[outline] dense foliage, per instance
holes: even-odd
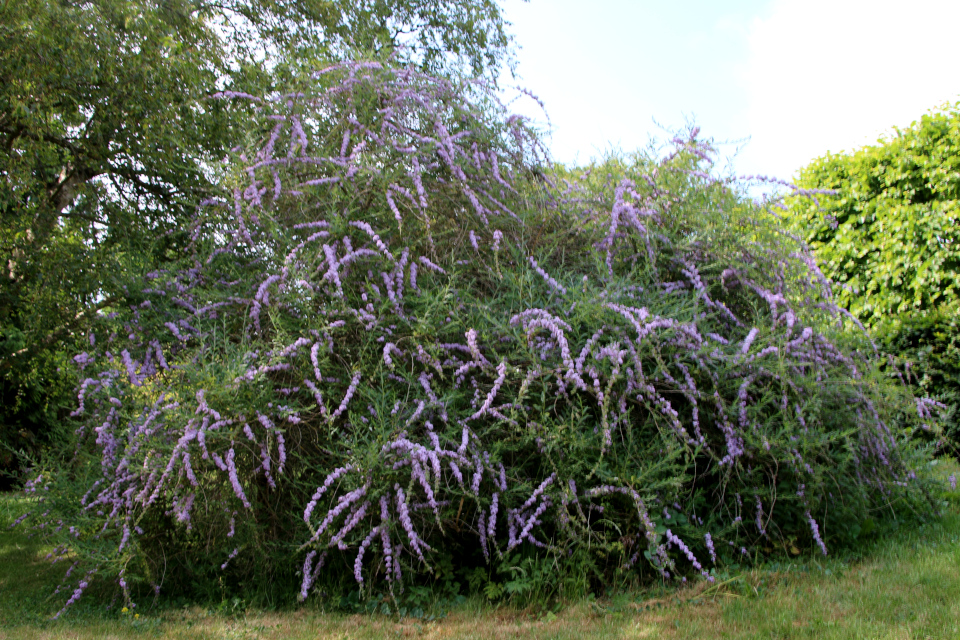
[[[924,439],[937,441],[941,451],[955,456],[960,450],[960,317],[950,313],[903,318],[896,329],[887,332],[884,336],[883,348],[897,359],[896,371],[906,373],[906,378],[917,390],[917,394],[934,399],[939,403],[938,412],[942,430],[917,432]]]
[[[438,0],[233,0],[210,2],[203,0],[98,0],[92,1],[20,0],[0,4],[0,233],[0,398],[0,475],[18,466],[14,450],[34,456],[64,419],[62,390],[74,384],[61,365],[65,353],[76,353],[79,338],[124,297],[127,285],[182,253],[187,238],[183,232],[199,202],[217,190],[220,162],[229,149],[240,143],[247,109],[208,98],[215,87],[261,95],[273,90],[323,55],[340,54],[349,49],[388,51],[403,45],[397,54],[430,69],[448,72],[466,70],[478,76],[494,76],[509,59],[509,42],[498,6],[490,0],[451,3]]]
[[[29,487],[38,500],[31,522],[77,560],[68,573],[74,602],[94,576],[118,583],[128,601],[145,589],[217,589],[245,583],[300,599],[353,589],[403,598],[424,581],[439,581],[451,594],[472,587],[493,598],[573,596],[626,579],[711,577],[712,566],[767,550],[818,549],[854,539],[882,510],[923,505],[911,447],[889,424],[910,397],[875,373],[875,351],[832,300],[830,287],[802,246],[781,230],[777,218],[710,174],[713,150],[692,131],[662,157],[642,154],[575,173],[551,170],[534,134],[481,84],[460,85],[409,69],[365,61],[328,67],[294,92],[268,100],[223,94],[255,105],[257,137],[234,161],[226,198],[205,202],[191,226],[189,249],[181,264],[153,272],[118,307],[111,331],[88,334],[89,347],[74,359],[83,372],[74,458],[38,472]]]
[[[882,142],[845,155],[830,155],[815,161],[800,172],[800,188],[836,191],[834,195],[819,195],[816,201],[800,198],[791,204],[790,219],[813,250],[826,276],[838,284],[837,301],[875,330],[884,348],[912,364],[912,374],[925,392],[949,405],[951,432],[957,432],[960,363],[956,360],[956,319],[960,311],[960,109],[956,106],[929,114]]]

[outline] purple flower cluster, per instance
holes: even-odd
[[[544,280],[550,288],[562,294],[566,294],[567,292],[566,288],[561,285],[540,266],[534,258],[531,255],[528,259],[531,266]]]
[[[81,597],[84,591],[89,585],[90,578],[95,572],[95,570],[91,570],[86,574],[84,578],[79,581],[74,591],[61,609],[54,615],[54,619],[58,618],[73,604]],[[68,572],[68,578],[70,572]]]
[[[809,511],[805,513],[805,515],[808,521],[813,538],[821,550],[824,556],[828,554],[826,545],[822,539],[819,531],[819,527],[815,519],[810,515]]]
[[[689,560],[693,567],[703,575],[709,582],[713,582],[713,577],[708,574],[704,569],[693,553],[685,543],[668,528],[665,535],[669,544],[675,545],[684,555]]]
[[[712,538],[710,534],[706,532],[705,537],[705,541],[707,549],[713,564],[716,564],[716,554]]]

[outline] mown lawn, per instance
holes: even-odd
[[[214,608],[153,608],[143,603],[139,615],[124,613],[93,598],[84,598],[60,620],[51,621],[63,598],[49,597],[63,571],[62,565],[52,570],[44,556],[50,551],[20,530],[8,529],[18,508],[15,496],[0,498],[0,639],[161,638],[325,639],[410,637],[421,638],[552,638],[578,640],[634,638],[960,638],[960,491],[945,492],[945,518],[932,524],[904,526],[867,544],[858,554],[827,558],[811,556],[771,561],[753,570],[723,576],[714,586],[703,582],[675,590],[654,590],[571,604],[557,614],[534,614],[472,600],[436,621],[352,615],[309,608],[283,613],[250,610],[233,601]],[[955,473],[960,467],[951,462],[939,466]]]

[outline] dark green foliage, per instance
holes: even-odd
[[[918,318],[908,317],[901,321],[900,326],[884,335],[883,347],[888,353],[896,355],[901,361],[896,370],[906,372],[906,377],[921,393],[937,400],[945,405],[942,413],[943,431],[947,451],[956,456],[960,445],[960,319],[955,315],[942,315],[938,314]],[[932,433],[927,438],[932,439]]]
[[[33,359],[31,368],[17,370],[17,377],[0,378],[0,492],[19,485],[22,479],[18,472],[23,462],[39,460],[69,427],[68,415],[75,402],[75,378],[72,365],[63,353],[48,351]],[[14,329],[0,343],[0,348],[16,349],[25,348]]]

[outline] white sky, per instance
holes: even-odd
[[[692,118],[707,136],[719,141],[748,141],[733,163],[738,174],[768,174],[787,179],[812,158],[872,143],[895,126],[904,127],[939,105],[960,100],[960,0],[529,0],[502,0],[519,47],[519,83],[544,100],[553,129],[550,146],[556,160],[585,162],[613,147],[627,151],[645,146],[652,135],[662,140],[666,135],[654,122],[675,130]],[[722,146],[723,155],[733,154],[738,144]],[[536,113],[529,108],[517,106],[522,113]]]

